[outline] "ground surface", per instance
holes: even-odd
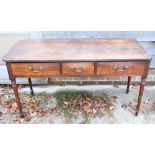
[[[139,86],[135,85],[132,85],[129,94],[125,94],[126,86],[62,86],[34,86],[35,97],[30,96],[29,86],[20,86],[19,90],[21,98],[21,101],[23,105],[23,109],[25,117],[21,119],[18,114],[18,109],[14,97],[12,90],[9,86],[0,85],[0,123],[52,123],[76,123],[85,124],[89,123],[92,124],[119,123],[155,123],[155,86],[146,86],[145,88],[141,110],[138,116],[135,118],[135,108],[138,94]],[[79,94],[76,96],[72,93],[68,95],[71,95],[75,97],[71,98],[69,102],[66,98],[58,98],[60,97],[64,97],[64,92],[72,92],[79,92]],[[82,93],[86,95],[80,96]],[[60,100],[61,104],[57,101]],[[57,92],[61,91],[61,93]]]

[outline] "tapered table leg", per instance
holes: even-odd
[[[32,83],[31,78],[28,78],[29,85],[30,87],[31,94],[33,97],[34,94],[32,86]]]
[[[126,89],[126,94],[130,93],[129,92],[131,80],[131,76],[128,76],[127,88]]]
[[[136,109],[136,114],[135,115],[137,116],[139,112],[140,107],[142,99],[144,88],[146,80],[146,77],[141,77],[141,81],[140,86],[138,98],[138,103]]]
[[[21,116],[23,116],[22,107],[19,96],[18,89],[17,85],[15,80],[13,80],[12,82],[11,80],[13,90],[15,95],[16,101],[17,104],[20,112]]]

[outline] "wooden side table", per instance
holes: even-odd
[[[16,82],[16,78],[28,78],[29,83],[32,96],[33,92],[31,78],[43,77],[62,76],[108,76],[128,76],[128,79],[126,93],[130,92],[129,91],[131,76],[141,76],[141,80],[138,99],[137,107],[136,111],[136,115],[138,115],[139,110],[143,94],[145,84],[149,69],[151,59],[148,55],[136,40],[132,39],[105,39],[99,38],[101,39],[56,39],[34,40],[24,40],[20,41],[5,55],[3,59],[6,63],[9,75],[12,85],[18,106],[21,114],[22,114],[22,105],[19,97],[18,90]]]

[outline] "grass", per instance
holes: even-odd
[[[78,97],[84,97],[93,98],[93,94],[89,92],[83,91],[77,91],[71,90],[67,90],[65,91],[59,91],[54,94],[55,99],[56,98],[58,106],[63,106],[64,104],[64,102],[68,102],[77,98]]]
[[[2,90],[1,91],[1,92],[7,95],[13,95],[14,94],[13,91],[12,91],[9,89],[4,89]]]
[[[70,123],[71,118],[75,117],[73,115],[73,113],[74,111],[80,108],[78,105],[77,105],[70,107],[65,106],[64,102],[69,102],[79,97],[82,98],[94,98],[93,94],[89,92],[83,91],[67,90],[65,91],[60,91],[56,92],[53,96],[55,97],[57,101],[57,105],[60,110],[64,115],[65,119],[65,123]]]
[[[87,115],[84,111],[82,107],[81,108],[79,104],[77,104],[73,106],[67,106],[63,103],[67,102],[67,103],[74,100],[74,99],[81,98],[85,99],[88,98],[92,100],[97,99],[95,98],[100,97],[104,100],[108,102],[109,101],[109,97],[105,94],[99,95],[101,96],[96,96],[92,93],[87,91],[79,91],[71,90],[68,90],[64,91],[60,91],[56,92],[53,96],[55,97],[57,102],[57,106],[60,111],[60,112],[64,114],[65,122],[66,123],[70,123],[70,120],[74,117],[73,112],[76,110],[80,110],[82,113],[85,120],[85,123],[88,123],[89,121],[89,117],[92,118],[90,117],[95,117],[95,115]],[[109,108],[108,105],[104,107],[104,114],[98,109],[97,111],[98,111],[96,115],[101,116],[101,118],[105,113],[108,114],[110,116],[114,115],[112,114],[114,113],[107,108]]]

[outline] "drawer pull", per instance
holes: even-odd
[[[28,67],[28,70],[33,70],[33,68],[32,67]]]
[[[38,70],[34,70],[31,72],[36,73],[41,72]]]
[[[124,66],[124,69],[118,69],[120,68],[119,65],[115,65],[114,68],[117,72],[123,72],[127,70],[128,70],[129,67],[128,66]]]
[[[79,67],[81,68],[77,67],[71,67],[72,71],[78,73],[85,71],[86,71],[86,67]]]
[[[128,66],[124,66],[125,69],[127,70],[129,67]]]
[[[32,67],[28,67],[28,70],[32,71],[34,73],[40,73],[38,72],[43,71],[43,68],[41,67],[40,66],[39,70],[33,70],[33,68]]]
[[[123,72],[127,70],[125,70],[115,70],[118,72]]]

